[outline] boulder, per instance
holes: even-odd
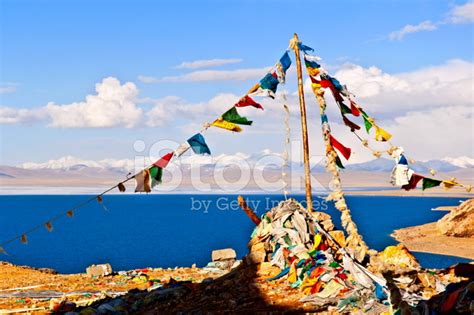
[[[101,277],[106,276],[112,274],[112,269],[111,265],[107,263],[108,264],[93,265],[89,266],[86,270],[86,274],[91,277]]]
[[[212,251],[212,261],[232,260],[235,260],[236,258],[236,253],[234,249],[230,248],[228,248],[224,249],[216,250]]]
[[[448,236],[459,237],[474,237],[474,199],[469,199],[461,204],[456,208],[439,220],[436,225],[439,231],[443,234]]]

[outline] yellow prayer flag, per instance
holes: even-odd
[[[443,185],[445,189],[449,189],[455,186],[460,186],[460,185],[456,180],[454,177],[453,179],[449,180],[443,180]]]
[[[233,123],[226,121],[222,119],[216,119],[211,125],[217,127],[231,131],[237,132],[241,132],[242,130],[239,126]]]
[[[319,233],[314,235],[314,241],[313,246],[310,251],[315,251],[317,249],[321,242],[322,238],[321,233],[320,235]]]
[[[382,141],[384,142],[389,140],[392,136],[392,135],[385,130],[376,125],[374,125],[375,127],[375,139],[378,141]]]
[[[311,76],[317,76],[320,72],[321,71],[317,68],[312,68],[308,67],[307,70],[308,74]]]
[[[288,281],[291,283],[293,283],[297,281],[297,275],[296,264],[297,263],[293,262],[290,268],[290,270],[288,276]]]

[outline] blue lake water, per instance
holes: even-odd
[[[112,195],[103,197],[107,211],[99,203],[93,202],[75,212],[72,218],[65,217],[55,222],[51,233],[42,228],[28,236],[28,244],[24,245],[18,240],[4,247],[10,255],[0,255],[0,259],[17,264],[52,268],[64,273],[83,272],[88,265],[109,262],[115,270],[125,270],[150,266],[161,267],[189,266],[194,263],[203,267],[209,260],[213,249],[233,247],[241,258],[248,252],[246,246],[254,225],[237,205],[236,196],[228,195],[150,195]],[[446,212],[430,211],[433,207],[459,204],[459,198],[425,197],[348,196],[347,201],[359,229],[369,246],[378,250],[396,243],[389,235],[398,228],[432,222],[442,217]],[[0,243],[22,233],[90,197],[86,195],[26,195],[4,196],[0,197]],[[425,268],[442,268],[467,259],[455,257],[416,253],[418,259]],[[260,215],[282,200],[282,195],[254,195],[246,196],[249,203]],[[317,198],[320,210],[331,214],[336,225],[340,224],[338,211],[329,203]],[[303,195],[294,195],[297,200],[305,200]]]

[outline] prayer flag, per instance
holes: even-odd
[[[74,211],[72,210],[68,210],[70,211],[67,211],[66,215],[69,217],[73,217],[74,213]]]
[[[358,108],[355,103],[351,100],[350,99],[351,107],[351,111],[354,116],[359,116],[360,114],[360,112]]]
[[[392,185],[401,186],[399,187],[409,184],[409,180],[411,177],[411,173],[414,171],[409,170],[408,165],[398,164],[393,168],[391,175],[391,181]]]
[[[272,90],[266,89],[262,89],[259,85],[258,88],[254,91],[248,94],[254,96],[269,97],[273,99],[275,98],[275,94]]]
[[[185,153],[191,147],[189,143],[187,141],[183,143],[174,151],[174,154],[177,158],[178,157]]]
[[[52,232],[53,230],[53,226],[51,222],[49,221],[44,224],[45,228],[49,231],[47,232]]]
[[[285,52],[283,56],[281,57],[279,61],[281,65],[284,72],[286,72],[288,68],[289,68],[291,64],[291,60],[289,56],[288,52]]]
[[[310,51],[314,51],[314,49],[301,43],[300,41],[298,44],[299,51],[300,50],[306,53],[306,52]]]
[[[234,105],[237,107],[241,107],[252,106],[259,109],[265,109],[260,104],[256,102],[248,95],[247,95],[243,97]]]
[[[352,112],[350,108],[345,104],[343,102],[339,102],[340,107],[342,114],[351,114]]]
[[[356,124],[348,119],[344,114],[342,115],[344,124],[350,128],[352,132],[356,130],[359,130],[361,127]]]
[[[392,136],[392,135],[385,130],[376,125],[375,126],[375,138],[377,141],[381,141],[384,142],[389,140]]]
[[[251,125],[252,123],[252,121],[250,121],[245,117],[240,116],[238,112],[237,111],[236,107],[233,107],[230,109],[222,115],[222,119],[229,122],[237,124],[246,125]]]
[[[27,236],[28,235],[25,234],[21,235],[21,243],[24,244],[28,244],[28,241]]]
[[[151,179],[151,187],[153,187],[162,183],[163,169],[163,168],[156,166],[152,166],[154,167],[149,168],[149,172]]]
[[[155,166],[162,168],[166,168],[166,167],[172,158],[174,154],[174,152],[170,152],[162,157],[153,164]]]
[[[443,182],[442,181],[434,179],[428,178],[423,178],[422,186],[422,190],[423,190],[434,187],[441,186],[439,185]]]
[[[222,119],[217,119],[211,124],[216,127],[217,127],[231,131],[237,132],[241,132],[242,130],[239,126],[233,123],[226,121]]]
[[[341,160],[338,155],[337,155],[335,160],[336,164],[339,168],[343,169],[345,168],[344,165],[343,165]]]
[[[119,183],[117,186],[120,192],[125,192],[126,190],[126,189],[123,183]]]
[[[406,158],[402,153],[400,156],[399,162],[398,160],[398,164],[408,165],[408,162]]]
[[[344,88],[341,84],[336,78],[329,76],[328,76],[332,83],[335,87],[337,90],[342,91],[344,90]]]
[[[456,180],[454,177],[453,179],[449,180],[443,180],[443,185],[445,189],[449,189],[455,186],[460,186],[460,185]]]
[[[336,139],[331,135],[330,136],[330,140],[331,146],[332,146],[340,152],[345,158],[347,161],[350,157],[351,153],[351,149],[346,147],[343,145]]]
[[[276,77],[276,73],[275,76],[271,73],[267,73],[267,74],[260,82],[260,88],[264,90],[269,90],[275,93],[277,89],[277,87],[279,83],[278,79]]]
[[[410,179],[408,184],[402,186],[402,188],[408,191],[416,188],[417,185],[419,181],[423,179],[424,177],[420,175],[413,173]]]
[[[211,154],[210,150],[205,141],[204,137],[199,133],[198,133],[193,136],[187,140],[187,141],[191,147],[194,153],[199,154]]]
[[[136,183],[135,193],[136,192],[151,192],[151,184],[150,173],[148,169],[145,169],[138,173],[134,176]]]
[[[307,67],[307,71],[310,77],[311,76],[317,76],[320,72],[321,71],[317,68],[315,68]]]
[[[372,128],[372,124],[368,118],[364,115],[363,116],[364,124],[367,132],[368,134],[371,128]]]

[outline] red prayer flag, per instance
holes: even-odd
[[[252,106],[263,110],[264,108],[258,103],[253,100],[250,96],[247,95],[243,97],[235,104],[235,107],[241,107]]]
[[[355,103],[351,100],[350,99],[351,106],[351,110],[353,115],[355,116],[359,116],[360,114],[360,112],[358,108]]]
[[[274,72],[271,74],[274,78],[278,78],[278,76],[276,72]]]
[[[337,103],[338,102],[343,102],[344,100],[341,95],[340,93],[334,85],[331,80],[327,79],[323,79],[318,83],[324,88],[329,88],[331,91]]]
[[[174,154],[174,152],[170,152],[162,157],[154,163],[152,164],[155,166],[162,168],[166,168],[166,167],[173,156]]]
[[[345,158],[347,161],[350,157],[351,153],[351,149],[346,147],[343,145],[331,135],[330,136],[330,141],[331,145],[339,151]]]
[[[402,188],[408,191],[416,188],[418,182],[424,178],[424,176],[413,173],[410,179],[408,184],[402,186]]]

